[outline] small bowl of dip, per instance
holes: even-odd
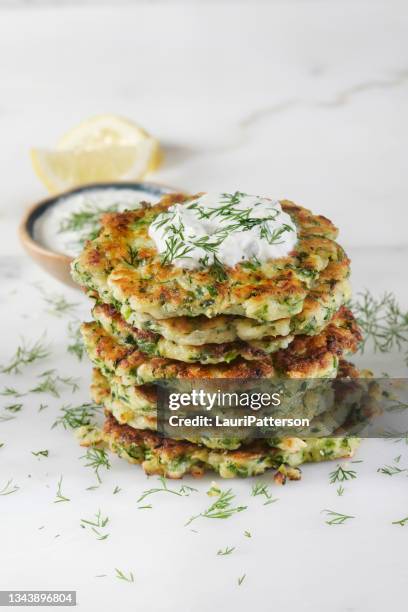
[[[120,212],[125,210],[138,208],[142,201],[153,203],[158,202],[163,195],[178,191],[168,186],[147,182],[98,183],[82,186],[38,202],[29,209],[22,220],[19,230],[20,238],[24,248],[31,258],[47,272],[65,284],[77,288],[70,275],[70,263],[81,251],[86,241],[96,236],[99,230],[99,219],[104,212]]]

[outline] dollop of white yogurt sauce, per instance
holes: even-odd
[[[241,262],[254,259],[262,263],[268,260],[287,256],[293,249],[297,241],[296,227],[289,215],[283,211],[278,200],[236,192],[232,194],[222,193],[207,193],[188,203],[174,205],[156,218],[149,228],[149,235],[153,240],[164,264],[169,264],[188,269],[197,269],[217,263],[232,267]]]
[[[142,201],[155,203],[160,199],[148,192],[134,189],[120,189],[108,187],[87,190],[61,198],[54,205],[49,207],[34,223],[34,239],[47,248],[53,251],[75,257],[80,253],[86,240],[93,237],[99,228],[99,218],[106,211],[122,212],[127,209],[137,209]]]

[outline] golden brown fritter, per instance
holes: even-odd
[[[306,462],[316,462],[324,460],[352,457],[359,444],[358,438],[311,438],[304,440],[297,438],[281,439],[273,448],[264,441],[256,441],[235,451],[217,450],[211,449],[188,442],[165,439],[148,430],[138,430],[128,426],[118,424],[112,415],[107,414],[101,440],[108,444],[111,450],[132,463],[141,464],[147,475],[157,474],[172,478],[181,478],[188,473],[198,478],[209,470],[217,472],[222,478],[248,477],[261,474],[270,469],[277,469],[283,478],[278,478],[277,482],[284,482],[286,476],[290,479],[300,479],[300,472],[298,466]],[[86,432],[83,443],[87,445]]]
[[[226,378],[233,379],[272,378],[278,376],[297,378],[307,378],[336,376],[339,357],[356,351],[361,338],[358,327],[350,311],[343,306],[322,333],[316,336],[297,336],[288,348],[257,360],[248,361],[239,357],[228,363],[205,365],[194,363],[188,363],[156,357],[150,358],[140,351],[118,344],[114,338],[106,333],[97,322],[83,324],[81,329],[88,355],[95,365],[108,377],[119,376],[124,384],[141,385],[163,379],[173,378],[190,379],[205,379]]]
[[[230,361],[239,356],[249,360],[257,359],[288,346],[296,334],[315,335],[325,327],[349,295],[347,279],[338,281],[340,264],[330,264],[331,272],[328,276],[326,268],[323,274],[325,278],[320,284],[306,299],[302,313],[291,319],[282,319],[273,323],[259,323],[253,319],[223,315],[210,319],[203,317],[190,318],[184,317],[162,320],[153,320],[149,318],[134,325],[127,322],[112,305],[100,303],[95,304],[92,312],[94,319],[101,323],[105,330],[121,343],[137,347],[149,356],[163,357],[186,362],[215,363]],[[198,339],[205,337],[215,342],[197,343]],[[225,335],[236,340],[221,342],[221,338]],[[189,336],[194,342],[190,345],[185,341]],[[164,331],[165,336],[160,335],[159,330]],[[247,339],[240,341],[239,336]],[[193,329],[196,322],[199,327]],[[278,329],[284,333],[278,334]],[[326,290],[321,288],[327,285]]]
[[[359,384],[360,372],[348,362],[341,360],[336,381],[348,380],[347,385],[314,385],[306,389],[297,388],[297,394],[293,395],[296,388],[292,385],[288,388],[293,398],[292,407],[288,406],[281,412],[275,412],[275,418],[292,416],[295,414],[311,421],[306,433],[313,432],[314,436],[330,435],[346,422],[349,415],[357,409],[367,392],[366,384]],[[104,405],[120,424],[126,424],[137,429],[157,430],[157,389],[153,386],[126,386],[121,384],[119,379],[114,378],[109,381],[98,369],[94,369],[91,390],[92,399],[97,403]],[[232,450],[237,449],[254,437],[253,432],[244,429],[217,435],[212,432],[192,432],[184,438],[190,442],[213,448]],[[269,445],[275,446],[276,433],[273,438],[265,438]],[[350,378],[356,379],[356,384],[351,384]],[[298,429],[293,435],[301,436]]]
[[[145,313],[159,319],[183,316],[194,317],[200,315],[211,317],[221,314],[239,315],[267,322],[294,316],[302,311],[309,291],[330,262],[341,262],[347,259],[341,247],[334,241],[337,231],[330,221],[288,201],[281,201],[282,209],[289,214],[297,227],[298,241],[292,253],[285,258],[269,260],[263,263],[243,262],[232,268],[224,268],[222,272],[215,266],[198,270],[185,270],[173,265],[164,265],[154,243],[148,234],[148,228],[155,218],[175,203],[187,203],[195,198],[177,194],[164,197],[160,204],[122,213],[110,213],[103,216],[101,232],[98,237],[88,243],[81,254],[74,262],[72,268],[74,280],[92,292],[97,292],[103,302],[117,304],[127,320],[132,312]]]

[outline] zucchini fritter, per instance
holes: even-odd
[[[108,444],[111,450],[131,463],[140,464],[148,475],[156,474],[171,478],[181,478],[188,473],[198,478],[208,470],[216,471],[222,478],[248,477],[262,474],[269,469],[278,470],[277,482],[284,482],[284,478],[300,479],[300,471],[296,469],[302,463],[352,457],[359,444],[358,438],[312,438],[305,440],[298,438],[284,438],[275,446],[270,446],[264,441],[257,441],[233,451],[211,449],[188,442],[163,439],[156,433],[146,430],[140,430],[118,423],[111,414],[107,414],[103,431],[100,437],[100,441]],[[78,433],[83,445],[87,445],[88,431],[84,428]],[[96,438],[91,437],[93,444]]]
[[[335,313],[343,302],[349,295],[344,284],[348,287],[348,281],[341,281],[342,289],[337,291],[334,282],[333,291],[323,292],[320,300],[308,296],[303,311],[291,320],[285,319],[271,323],[261,324],[252,319],[223,315],[211,320],[206,318],[206,330],[198,329],[192,331],[194,324],[204,317],[171,319],[153,322],[148,318],[149,325],[140,324],[133,326],[124,320],[112,305],[97,303],[92,312],[94,319],[99,322],[108,333],[113,336],[122,344],[134,346],[151,357],[162,357],[192,363],[197,362],[205,364],[229,362],[239,356],[248,360],[258,359],[289,345],[295,334],[315,335],[327,325]],[[217,342],[202,344],[186,344],[185,336],[203,337],[203,332],[209,338],[213,338]],[[218,340],[226,334],[233,338],[246,337],[246,341],[240,340],[222,342]],[[151,328],[162,329],[168,335],[162,336]],[[279,335],[275,332],[280,327],[283,334]],[[268,336],[268,329],[273,328],[273,333]],[[170,334],[175,340],[168,339]],[[215,326],[209,325],[210,320]],[[289,333],[290,326],[293,331]],[[190,332],[185,334],[185,329]],[[180,344],[179,339],[183,340]]]
[[[104,405],[105,409],[109,411],[120,424],[126,424],[137,429],[157,430],[157,394],[154,386],[143,386],[139,387],[122,385],[114,380],[110,383],[96,367],[93,372],[93,378],[91,388],[92,399],[98,404]],[[306,435],[312,432],[314,436],[330,435],[346,422],[354,407],[358,406],[364,396],[366,405],[369,397],[366,393],[366,387],[357,385],[348,385],[345,390],[341,387],[335,391],[331,386],[327,388],[312,388],[298,393],[294,399],[296,414],[311,420],[310,427]],[[234,450],[251,440],[250,432],[243,430],[237,430],[234,435],[216,436],[212,434],[206,436],[202,435],[188,436],[186,440],[212,448]],[[347,378],[360,378],[360,372],[349,363],[341,360],[338,377],[342,379]],[[266,440],[270,445],[275,446],[276,437]],[[283,413],[274,417],[285,417]],[[297,431],[296,436],[302,435]]]
[[[202,379],[227,378],[232,379],[271,378],[279,376],[293,378],[308,378],[331,377],[336,375],[340,356],[356,351],[361,338],[358,327],[350,311],[343,306],[325,329],[317,336],[297,336],[287,348],[262,358],[248,361],[240,357],[228,363],[205,365],[178,361],[156,357],[150,358],[140,351],[117,343],[97,322],[85,323],[81,326],[84,343],[91,361],[109,378],[116,375],[125,384],[142,385],[152,383],[158,380],[171,378],[192,379]]]
[[[165,319],[155,319],[150,315],[133,311],[127,306],[121,306],[121,313],[124,319],[133,327],[139,330],[159,334],[169,341],[182,345],[190,345],[199,346],[212,343],[218,344],[240,340],[247,341],[259,340],[265,337],[286,336],[290,334],[301,334],[314,335],[320,332],[328,323],[337,310],[348,301],[351,295],[349,279],[349,260],[344,259],[340,262],[331,262],[320,275],[317,281],[313,283],[310,291],[304,302],[302,311],[291,318],[286,318],[265,322],[250,318],[230,315],[220,315],[210,318],[204,315],[193,317],[182,316]]]
[[[188,202],[194,198],[179,194],[165,196],[156,206],[145,205],[141,209],[119,213],[107,213],[102,218],[102,228],[98,237],[87,243],[81,255],[72,264],[73,279],[92,292],[96,292],[102,301],[117,305],[127,320],[130,312],[147,314],[157,319],[185,316],[192,317],[204,315],[210,318],[220,314],[239,315],[265,322],[291,317],[302,312],[305,300],[322,273],[330,263],[348,261],[342,249],[335,241],[337,230],[330,221],[288,201],[281,201],[282,209],[290,215],[298,230],[298,241],[294,250],[288,257],[270,260],[263,263],[245,261],[232,268],[209,267],[198,270],[185,270],[172,265],[164,265],[154,243],[148,234],[148,228],[157,216],[176,203]]]
[[[276,336],[262,339],[257,341],[247,342],[239,341],[214,344],[207,344],[198,346],[192,345],[178,344],[152,332],[140,330],[126,323],[119,313],[112,306],[105,304],[97,304],[92,311],[94,319],[101,324],[104,330],[123,346],[135,347],[149,357],[162,357],[188,363],[215,364],[224,362],[228,363],[240,356],[244,359],[249,360],[259,359],[282,348],[286,348],[293,339],[294,335]]]

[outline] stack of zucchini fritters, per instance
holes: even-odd
[[[358,442],[354,437],[299,438],[287,437],[242,442],[229,438],[163,439],[156,431],[156,382],[165,379],[219,379],[358,377],[360,373],[343,358],[356,350],[361,337],[355,320],[345,305],[350,296],[349,261],[342,248],[335,242],[337,231],[330,221],[288,201],[281,201],[282,210],[289,214],[297,228],[298,242],[290,256],[265,262],[245,261],[230,269],[215,264],[199,270],[188,270],[164,263],[148,233],[149,225],[173,204],[191,202],[192,197],[178,194],[164,197],[157,205],[143,204],[138,210],[104,214],[99,236],[87,243],[82,253],[73,263],[73,278],[96,300],[92,312],[94,321],[81,325],[86,348],[94,367],[91,390],[93,399],[105,407],[106,420],[101,438],[85,436],[84,443],[105,442],[116,453],[133,463],[141,463],[146,473],[178,478],[188,473],[198,476],[211,469],[223,477],[258,475],[270,468],[274,469],[276,480],[299,479],[300,463],[351,456]]]

